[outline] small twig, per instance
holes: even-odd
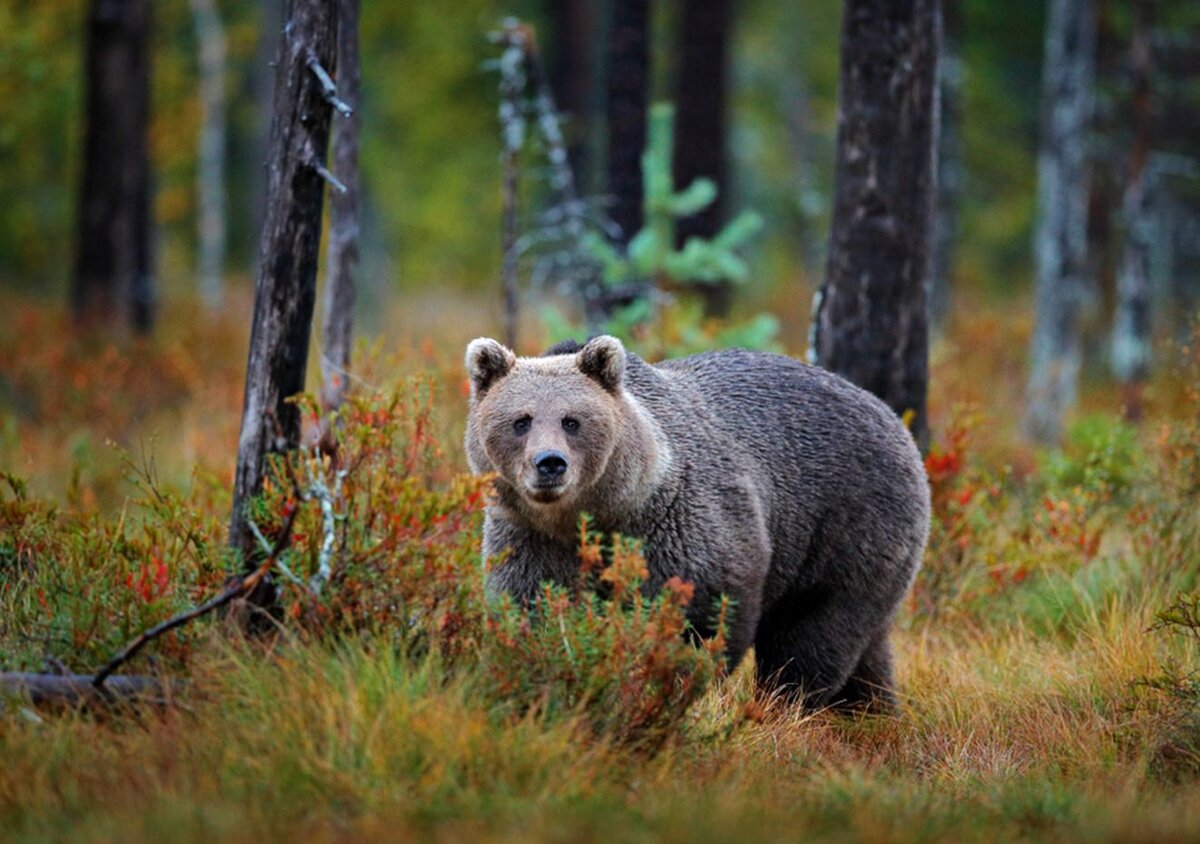
[[[103,693],[105,680],[118,668],[130,660],[148,643],[168,632],[229,603],[237,598],[248,594],[265,578],[276,563],[276,559],[290,541],[291,531],[298,511],[294,510],[289,515],[268,555],[262,564],[247,576],[232,578],[223,591],[209,601],[177,615],[143,632],[131,642],[115,657],[96,673],[92,680],[92,686]]]
[[[321,178],[331,186],[338,194],[344,194],[349,190],[344,183],[343,183],[317,159],[313,157],[307,163],[310,168]]]
[[[306,58],[306,65],[318,81],[321,87],[322,97],[340,114],[345,117],[353,115],[353,109],[345,102],[338,97],[336,86],[333,80],[314,54],[310,51]]]

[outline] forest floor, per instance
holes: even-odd
[[[930,392],[934,446],[927,460],[936,509],[927,561],[895,629],[901,712],[895,717],[804,715],[753,697],[749,665],[722,679],[710,654],[679,641],[680,593],[649,602],[627,597],[605,608],[580,595],[548,595],[555,630],[534,629],[515,609],[485,607],[479,589],[480,484],[463,477],[464,343],[483,329],[465,309],[445,302],[410,305],[360,358],[356,397],[342,418],[344,474],[317,452],[296,461],[300,492],[340,482],[334,574],[320,595],[285,583],[275,634],[246,642],[219,619],[203,619],[157,642],[126,669],[187,679],[176,705],[98,712],[52,712],[0,697],[0,840],[552,840],[1179,841],[1200,839],[1200,616],[1194,597],[1200,574],[1200,351],[1164,343],[1138,426],[1122,421],[1120,394],[1098,374],[1085,382],[1080,409],[1060,450],[1034,450],[1019,435],[1028,322],[986,307],[957,322],[935,348]],[[62,315],[35,301],[5,299],[0,353],[0,670],[95,669],[140,630],[216,592],[232,564],[224,548],[247,337],[234,317],[169,319],[153,340],[115,342],[74,332]],[[326,528],[318,501],[272,486],[254,513],[264,528],[293,525],[290,569],[302,579],[318,567]],[[611,578],[617,592],[638,580],[636,549],[625,549]]]

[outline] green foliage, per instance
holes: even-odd
[[[1062,491],[1077,487],[1099,494],[1117,496],[1126,492],[1144,463],[1134,426],[1108,414],[1092,414],[1077,421],[1068,428],[1062,448],[1046,453],[1041,473],[1046,479],[1051,490]]]
[[[763,219],[753,212],[742,212],[711,240],[694,237],[687,240],[682,249],[675,249],[674,224],[676,219],[697,213],[711,205],[717,197],[716,185],[709,179],[698,179],[681,191],[675,192],[672,186],[672,156],[674,109],[670,104],[660,103],[651,108],[645,149],[642,159],[645,226],[630,238],[627,250],[623,253],[594,231],[586,234],[584,244],[601,265],[604,282],[618,284],[648,279],[661,279],[681,284],[710,283],[720,281],[746,282],[749,270],[735,251],[763,229]]]

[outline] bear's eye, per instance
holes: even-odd
[[[565,417],[562,421],[562,427],[564,431],[570,434],[573,434],[578,432],[580,425],[579,421],[571,417]]]
[[[531,426],[531,417],[527,416],[523,416],[513,422],[513,430],[518,435],[523,435],[528,432]]]

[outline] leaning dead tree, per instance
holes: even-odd
[[[1050,0],[1046,24],[1042,89],[1042,122],[1038,166],[1037,219],[1035,225],[1035,326],[1033,335],[1026,426],[1034,440],[1050,443],[1059,439],[1065,414],[1075,405],[1082,354],[1081,313],[1087,293],[1087,132],[1092,109],[1095,38],[1095,22],[1091,0]]]
[[[352,351],[352,331],[359,249],[361,206],[359,179],[360,119],[358,111],[361,83],[359,48],[359,0],[338,0],[337,85],[339,97],[352,111],[348,113],[339,112],[334,121],[332,146],[333,172],[345,188],[332,193],[326,272],[321,357],[323,383],[322,406],[328,410],[340,406],[346,390]]]
[[[150,167],[147,134],[150,110],[150,0],[91,0],[87,24],[86,65],[86,110],[81,191],[78,208],[76,260],[71,292],[71,306],[77,321],[105,322],[125,313],[135,331],[149,332],[153,319],[153,299],[151,245]]]
[[[816,295],[810,358],[876,394],[900,415],[910,416],[912,433],[923,448],[927,442],[926,401],[928,370],[927,297],[932,267],[938,126],[937,67],[940,38],[940,13],[938,0],[847,0],[843,19],[834,204],[826,279]]]
[[[287,399],[303,390],[315,296],[324,189],[327,184],[343,187],[325,167],[332,111],[350,111],[339,99],[331,75],[335,59],[336,0],[288,0],[276,61],[275,93],[269,145],[267,207],[260,244],[253,319],[229,540],[231,546],[241,552],[246,570],[254,569],[262,551],[245,507],[261,491],[269,455],[295,450],[301,438],[300,410]],[[270,585],[250,597],[251,603],[270,603]]]

